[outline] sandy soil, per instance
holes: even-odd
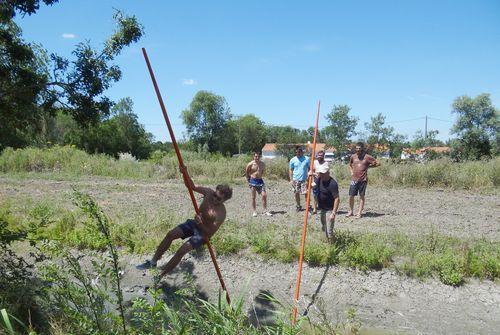
[[[302,312],[316,318],[326,315],[330,321],[343,321],[347,309],[353,307],[364,327],[414,334],[494,334],[500,329],[500,284],[487,281],[469,280],[464,286],[453,288],[432,279],[421,281],[397,275],[391,269],[366,273],[336,267],[309,267],[305,265],[300,304]],[[368,232],[401,233],[411,236],[429,233],[433,228],[443,234],[466,240],[479,238],[500,241],[500,197],[496,194],[480,194],[461,191],[390,188],[377,188],[369,186],[367,196],[366,215],[361,219],[348,218],[344,215],[347,209],[347,187],[341,187],[341,200],[340,213],[336,225],[337,229]],[[0,202],[9,201],[14,204],[26,204],[49,199],[71,209],[72,186],[93,195],[99,203],[112,217],[120,219],[132,214],[160,211],[173,212],[179,217],[192,216],[192,208],[184,186],[176,180],[163,183],[90,178],[73,181],[62,181],[42,179],[18,179],[0,175]],[[247,307],[256,322],[266,322],[275,307],[258,297],[261,292],[269,293],[289,305],[294,290],[297,265],[266,262],[246,251],[236,255],[218,258],[228,288],[233,297],[240,295],[247,297]],[[245,185],[235,185],[233,198],[228,203],[228,218],[242,224],[265,224],[270,221],[285,225],[302,225],[303,213],[295,213],[293,199],[287,183],[270,181],[267,186],[269,197],[269,207],[275,214],[272,218],[261,216],[252,219],[248,190]],[[184,273],[190,273],[201,296],[216,298],[219,285],[208,256],[195,254],[187,257],[181,264],[180,270],[164,279],[162,283],[166,293],[186,284]],[[134,265],[142,260],[144,256],[133,255],[124,257],[125,273],[125,290],[128,298],[145,295],[145,288],[151,286],[151,275],[134,269]]]

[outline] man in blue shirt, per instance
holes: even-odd
[[[297,146],[295,152],[296,156],[291,159],[289,165],[289,179],[292,186],[293,191],[295,195],[296,205],[296,211],[300,211],[302,209],[300,203],[300,194],[306,195],[307,191],[307,180],[308,172],[310,165],[310,161],[309,157],[304,156],[302,148],[299,146]]]

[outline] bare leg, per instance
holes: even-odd
[[[363,195],[361,196],[360,194],[360,199],[359,210],[357,216],[357,217],[361,217],[362,216],[363,208],[364,210],[365,200],[365,196]]]
[[[317,198],[315,195],[313,198],[314,202],[313,200],[313,213],[315,214],[317,211]]]
[[[251,188],[252,196],[252,207],[254,212],[256,212],[256,191],[254,187]]]
[[[156,263],[170,246],[173,240],[180,238],[184,236],[183,230],[178,227],[175,228],[169,231],[163,240],[158,247],[152,259],[152,263]]]
[[[266,191],[262,191],[262,203],[264,211],[265,212],[267,212],[267,195]]]
[[[160,278],[162,277],[174,269],[179,263],[183,257],[183,256],[189,252],[193,249],[192,245],[187,241],[180,247],[174,255],[167,263],[162,269],[160,276]]]
[[[349,213],[348,211],[347,216],[352,216],[353,214],[354,200],[354,196],[350,196],[349,199]]]
[[[300,193],[295,193],[295,196],[296,204],[299,208],[300,206]]]

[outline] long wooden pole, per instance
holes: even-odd
[[[174,148],[179,162],[179,167],[184,167],[182,156],[178,147],[172,127],[159,89],[148,57],[145,48],[141,48],[154,86],[154,87],[162,112],[167,125]],[[208,238],[204,236],[205,241],[208,249],[217,274],[219,280],[222,288],[226,294],[226,299],[229,304],[231,303],[228,291],[225,285],[220,269],[216,260],[215,253]],[[199,215],[200,213],[199,208],[192,189],[190,186],[187,186],[191,200],[196,213]],[[182,168],[184,181],[189,177],[186,170]]]
[[[311,174],[308,178],[307,185],[306,208],[302,233],[301,246],[299,260],[299,265],[296,286],[294,298],[294,304],[292,320],[292,324],[296,324],[298,309],[298,300],[300,292],[300,288],[302,272],[305,244],[307,232],[307,227],[309,211],[310,198],[311,190],[312,178]],[[320,110],[320,101],[318,101],[316,120],[313,141],[313,147],[311,155],[310,166],[309,171],[312,172],[313,171],[317,137],[318,125]]]

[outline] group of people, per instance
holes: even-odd
[[[331,176],[329,163],[325,159],[325,152],[322,150],[317,153],[312,172],[310,172],[310,158],[304,155],[303,148],[298,145],[295,149],[295,156],[289,161],[289,179],[295,198],[297,212],[302,210],[300,199],[302,195],[307,195],[307,178],[312,175],[314,179],[312,183],[314,198],[311,214],[316,214],[319,210],[322,228],[330,242],[334,240],[333,228],[339,204],[339,193],[337,181]],[[351,176],[349,191],[349,209],[347,216],[361,218],[365,203],[365,197],[368,180],[367,174],[368,168],[380,166],[379,162],[365,151],[364,143],[358,142],[355,148],[356,152],[351,156],[348,165]],[[264,173],[265,165],[260,159],[260,153],[254,153],[254,159],[246,166],[246,175],[252,194],[252,200],[253,216],[257,216],[255,198],[257,193],[262,194],[263,207],[265,215],[273,215],[267,209],[267,195],[265,191],[265,185],[262,177]],[[359,207],[356,215],[354,215],[354,200],[356,196],[360,197]]]
[[[192,250],[201,246],[217,231],[226,218],[226,209],[224,203],[232,197],[232,189],[227,185],[218,185],[215,190],[194,184],[183,165],[180,169],[184,176],[184,181],[187,187],[204,196],[200,208],[200,214],[169,231],[161,242],[152,258],[137,266],[138,269],[146,269],[156,267],[159,260],[175,239],[187,239],[162,269],[160,273],[161,277],[173,270],[185,254]],[[310,172],[310,158],[304,155],[302,147],[296,147],[295,156],[289,161],[289,178],[295,198],[297,212],[303,210],[300,201],[301,195],[306,195],[308,177],[314,178],[313,184],[314,204],[311,214],[320,213],[322,228],[329,242],[333,242],[335,237],[333,232],[334,224],[340,200],[337,181],[330,174],[330,165],[324,158],[324,151],[318,151],[312,171]],[[354,198],[359,195],[360,201],[358,211],[355,217],[360,218],[363,212],[368,179],[367,170],[372,167],[378,167],[380,163],[365,152],[364,144],[360,142],[356,146],[356,152],[350,157],[349,166],[351,177],[349,192],[349,210],[346,216],[353,216]],[[262,198],[263,214],[271,217],[273,213],[267,210],[267,195],[263,178],[265,171],[265,164],[261,159],[260,153],[255,152],[252,161],[247,164],[245,173],[249,187],[251,191],[253,216],[258,216],[256,205],[256,195],[260,194]]]

